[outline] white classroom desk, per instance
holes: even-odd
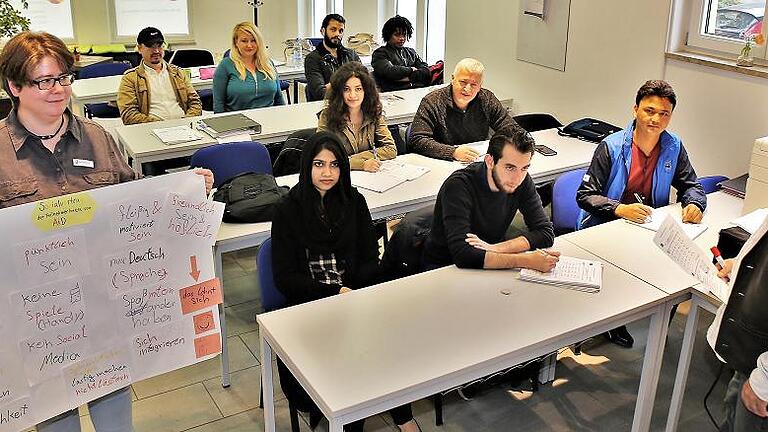
[[[675,431],[679,421],[687,377],[695,340],[700,308],[715,312],[720,303],[718,299],[706,291],[696,278],[688,274],[662,252],[653,242],[654,232],[620,220],[611,222],[563,236],[562,238],[606,260],[654,286],[667,294],[671,303],[676,304],[691,298],[692,302],[686,323],[666,428],[667,432]],[[728,222],[740,216],[744,200],[722,192],[707,194],[707,208],[702,222],[708,225],[708,229],[693,241],[705,251],[717,244],[720,229],[729,226]],[[675,211],[680,211],[680,204],[674,204]]]
[[[273,62],[278,65],[277,68],[279,79],[294,81],[300,78],[305,78],[304,63],[305,57],[302,57],[302,61],[300,65],[288,65],[285,61],[275,60],[273,58]],[[371,70],[372,56],[360,56],[361,63]]]
[[[183,125],[187,125],[203,116],[187,118],[116,127],[116,131],[120,143],[132,161],[132,166],[136,172],[142,172],[141,164],[149,162],[165,160],[192,155],[198,149],[218,142],[203,132],[199,133],[203,138],[191,142],[169,145],[163,143],[151,133],[152,129]],[[317,114],[324,108],[324,101],[312,102],[238,111],[261,124],[262,130],[260,134],[252,136],[253,139],[264,144],[284,141],[292,133],[304,129],[317,127],[318,118]],[[423,97],[436,88],[432,87],[404,90],[382,94],[384,105],[384,112],[390,125],[411,122]],[[228,115],[233,113],[221,113],[212,116]]]
[[[440,188],[450,174],[464,165],[458,163],[430,158],[410,153],[396,157],[398,161],[429,167],[431,171],[413,181],[405,182],[383,193],[374,192],[363,189],[358,189],[365,197],[373,219],[381,219],[405,213],[434,203]],[[558,136],[556,128],[532,133],[538,144],[544,144],[556,150],[558,154],[554,156],[535,155],[528,173],[537,184],[542,184],[569,170],[588,166],[596,145],[573,138]],[[223,254],[260,245],[270,236],[271,222],[247,224],[222,223],[214,247],[214,262],[216,275],[225,287],[223,277]],[[225,387],[229,385],[228,351],[225,343],[222,349],[222,383]],[[278,177],[277,182],[283,186],[294,186],[297,181],[297,175]],[[226,318],[222,307],[220,313],[223,329],[226,325]]]
[[[72,87],[72,95],[70,99],[70,109],[77,114],[84,115],[84,104],[105,103],[117,100],[117,95],[121,81],[122,75],[109,76],[74,80]],[[212,79],[203,80],[198,77],[191,78],[192,85],[196,90],[211,89],[213,83]]]
[[[633,422],[632,431],[648,431],[659,373],[670,305],[666,302],[664,293],[617,267],[604,263],[602,291],[592,294],[546,285],[518,281],[516,270],[466,270],[450,266],[342,295],[258,315],[261,343],[261,358],[270,359],[273,352],[282,359],[330,422],[330,430],[340,432],[343,425],[431,395],[546,354],[623,324],[652,316]],[[266,431],[275,431],[272,362],[266,361],[262,366]],[[572,244],[557,240],[554,247],[567,255],[596,260],[595,256]],[[511,292],[504,296],[502,288]]]

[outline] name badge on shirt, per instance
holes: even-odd
[[[94,162],[90,160],[82,159],[73,159],[73,165],[76,167],[81,167],[94,168]]]

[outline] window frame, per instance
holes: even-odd
[[[730,57],[737,57],[744,45],[744,41],[740,41],[720,36],[702,34],[710,5],[719,0],[690,0],[688,21],[684,27],[684,38],[683,43],[687,49],[694,51],[712,52]],[[766,60],[766,42],[762,45],[753,45],[751,53],[755,59]],[[764,14],[762,34],[766,37],[766,23]],[[768,2],[766,2],[766,10],[768,13]]]
[[[311,34],[309,37],[316,37],[320,36],[320,26],[322,25],[322,21],[327,14],[336,13],[343,16],[343,0],[309,0],[309,5],[311,13],[309,14]],[[316,7],[318,2],[323,2],[325,5],[326,14],[321,17],[316,17]],[[339,10],[336,9],[340,6]]]
[[[68,0],[69,9],[70,13],[70,18],[72,25],[72,37],[61,37],[57,35],[65,44],[77,44],[77,29],[75,13],[74,14],[73,0]],[[11,4],[23,17],[30,18],[24,12],[29,10],[22,7],[15,2]],[[44,31],[50,33],[50,29],[40,29],[37,31]],[[39,0],[40,3],[47,3],[47,0]],[[29,3],[32,3],[36,0],[28,0]]]
[[[173,44],[195,44],[193,19],[194,15],[194,0],[185,0],[187,5],[187,14],[188,34],[168,33],[158,26],[162,32],[166,43],[169,47]],[[109,19],[110,35],[111,43],[122,44],[130,46],[136,45],[136,39],[137,35],[124,35],[122,36],[117,34],[117,19],[116,15],[115,2],[121,0],[108,0],[107,5]],[[151,27],[151,24],[146,25]]]

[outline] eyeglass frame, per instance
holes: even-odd
[[[34,79],[30,80],[31,83],[37,86],[39,90],[44,91],[54,89],[56,82],[62,87],[66,87],[71,86],[74,82],[76,78],[74,72],[68,72],[57,77],[49,78],[38,79]],[[65,84],[61,81],[69,77],[69,83]],[[43,83],[50,83],[50,87],[43,88]]]

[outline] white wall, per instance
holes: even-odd
[[[483,0],[481,8],[476,1],[448,0],[446,53],[447,67],[451,68],[463,57],[474,56],[486,64],[485,86],[493,91],[514,97],[516,112],[551,112],[564,123],[589,115],[623,126],[630,120],[635,91],[646,79],[665,78],[675,87],[679,101],[670,129],[682,136],[699,175],[722,174],[733,176],[747,171],[751,145],[756,137],[768,135],[768,81],[689,64],[665,60],[664,53],[671,0],[655,0],[650,8],[648,2],[629,0],[571,0],[566,72],[561,72],[516,60],[516,40],[519,0]]]

